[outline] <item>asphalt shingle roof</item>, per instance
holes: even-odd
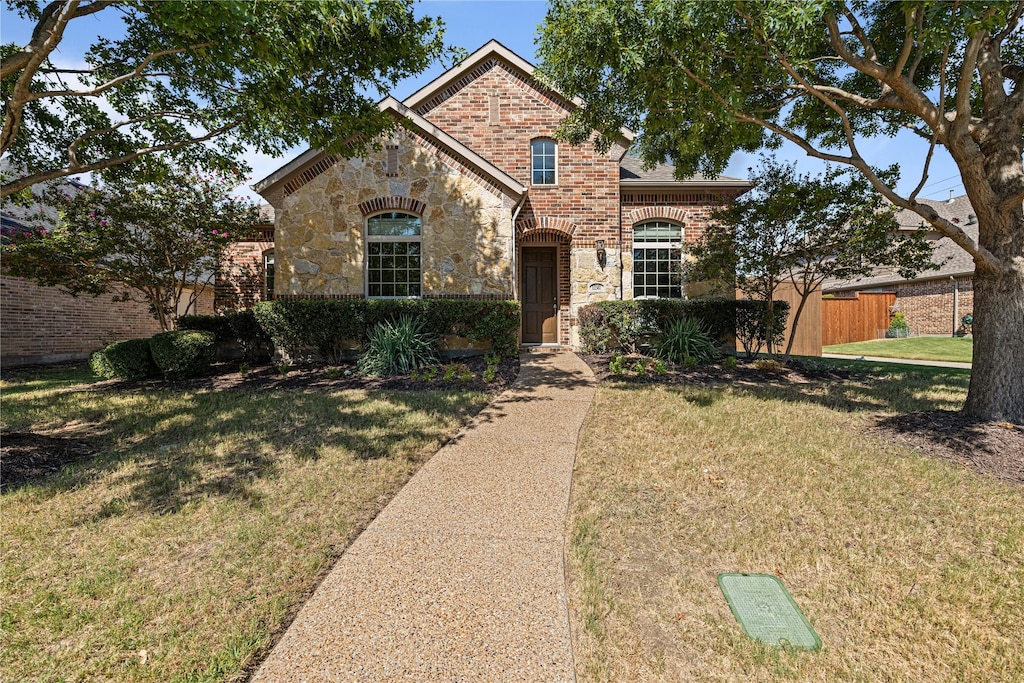
[[[908,281],[917,281],[956,276],[973,275],[974,269],[973,258],[963,249],[948,238],[933,232],[928,238],[934,240],[933,262],[939,265],[939,269],[922,272],[913,280],[906,280],[890,268],[878,269],[872,276],[843,281],[826,282],[823,286],[823,292],[877,288]],[[969,236],[977,242],[978,236],[978,225],[975,217],[974,223],[970,223],[973,210],[968,195],[962,195],[946,201],[918,200],[922,204],[926,204],[933,207],[939,215],[958,225]],[[911,210],[902,210],[896,216],[900,229],[913,230],[925,224],[924,219]]]
[[[649,170],[644,170],[643,160],[630,156],[625,156],[620,163],[620,181],[635,182],[654,182],[658,183],[669,182],[678,182],[675,177],[675,167],[670,164],[660,164]],[[680,182],[712,182],[716,181],[745,182],[741,179],[725,176],[719,176],[711,178],[698,173],[686,181]]]

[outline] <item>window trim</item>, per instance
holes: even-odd
[[[664,218],[649,218],[636,223],[632,227],[632,253],[633,257],[632,278],[632,294],[634,300],[651,299],[682,300],[686,299],[685,282],[682,276],[682,265],[685,259],[685,226],[679,222]],[[678,262],[680,280],[678,297],[672,296],[666,297],[648,294],[638,295],[636,279],[638,274],[636,267],[636,249],[657,249],[678,250],[679,254]],[[635,238],[638,229],[647,225],[658,223],[679,228],[679,237],[677,241],[667,240],[653,242],[637,242]],[[644,284],[642,288],[647,289],[652,286]],[[671,268],[672,261],[671,256],[669,262]],[[660,284],[652,287],[659,288]]]
[[[263,266],[263,293],[265,302],[274,300],[274,293],[273,288],[276,275],[276,263],[275,248],[265,250],[262,254]],[[268,265],[272,267],[274,271],[268,271]],[[268,277],[268,272],[274,273]],[[267,262],[270,258],[270,263]]]
[[[363,296],[368,299],[423,299],[423,276],[424,272],[423,253],[423,217],[410,211],[391,209],[386,209],[369,214],[364,217],[363,226],[364,247],[363,262]],[[419,286],[419,294],[402,296],[375,296],[370,294],[369,263],[370,258],[369,247],[370,243],[400,243],[416,242],[420,245]],[[387,214],[394,214],[415,217],[419,222],[419,234],[415,236],[392,235],[384,236],[370,236],[369,231],[369,222],[373,219]]]
[[[548,137],[540,137],[530,140],[530,187],[550,187],[557,186],[559,182],[559,145],[555,139]],[[553,147],[554,169],[553,167],[554,179],[552,183],[534,183],[534,174],[537,170],[535,167],[535,160],[534,145],[545,142],[550,142]],[[541,173],[548,169],[540,169]],[[547,156],[542,153],[542,157]]]

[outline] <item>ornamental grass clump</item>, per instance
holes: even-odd
[[[423,322],[410,316],[402,316],[395,321],[385,320],[370,331],[366,350],[360,358],[358,364],[360,370],[369,375],[390,376],[408,373],[437,363],[438,357],[435,348],[436,339],[434,335],[424,332]]]
[[[713,362],[719,353],[711,337],[700,322],[696,319],[687,317],[672,321],[666,328],[657,347],[657,354],[659,358],[676,363],[703,364]]]

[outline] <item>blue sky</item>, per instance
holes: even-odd
[[[422,0],[417,6],[417,13],[442,17],[446,26],[446,43],[471,52],[494,38],[534,64],[537,27],[544,19],[547,4],[541,0],[478,0],[448,1]],[[927,145],[907,131],[894,138],[877,138],[860,142],[862,155],[871,165],[884,167],[896,162],[900,164],[903,174],[898,190],[908,194],[919,180]],[[117,30],[117,14],[101,12],[96,15],[72,23],[73,31],[64,42],[61,56],[69,60],[80,60],[83,49],[100,33],[109,35],[112,26]],[[933,160],[927,186],[919,196],[934,199],[947,199],[951,190],[958,195],[964,193],[957,167],[943,150],[938,149]],[[30,35],[31,25],[18,19],[4,4],[1,17],[0,32],[3,42],[25,43]],[[250,182],[261,179],[304,151],[302,146],[276,159],[253,154],[249,160],[253,170]],[[399,83],[392,93],[398,99],[403,99],[444,71],[443,65],[436,65],[419,76]],[[804,172],[818,172],[823,167],[821,163],[806,156],[803,152],[789,143],[775,155],[782,159],[796,162],[798,169]],[[724,174],[739,177],[747,177],[747,168],[757,164],[758,156],[739,153],[733,157]],[[239,188],[239,193],[257,197],[245,186]]]

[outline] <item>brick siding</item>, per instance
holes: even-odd
[[[42,287],[16,277],[0,276],[0,357],[4,367],[38,363],[49,363],[86,358],[92,352],[112,342],[127,339],[148,337],[161,331],[157,322],[150,313],[147,305],[135,302],[113,302],[111,293],[94,298],[89,296],[73,297],[54,287]],[[204,314],[213,313],[213,291],[207,287],[198,304],[198,312]]]
[[[905,316],[908,324],[913,331],[923,334],[937,334],[948,335],[954,332],[954,281],[946,279],[900,284],[892,288],[896,291],[896,303]],[[959,290],[957,310],[955,314],[955,327],[960,328],[959,320],[965,315],[973,311],[973,286],[971,277],[957,278],[956,284]]]
[[[264,254],[275,247],[271,237],[251,241],[241,241],[230,244],[220,265],[216,278],[214,307],[218,313],[234,310],[250,309],[256,302],[266,300]]]

